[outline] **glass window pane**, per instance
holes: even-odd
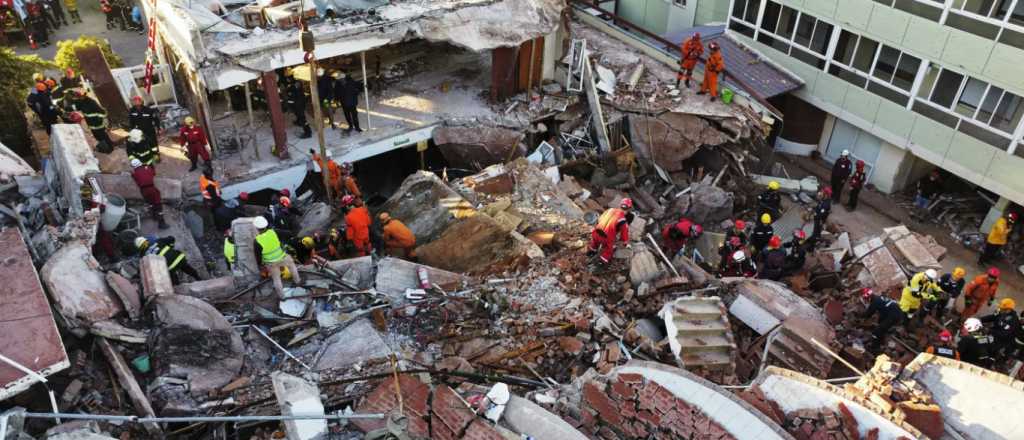
[[[1012,0],[996,0],[996,3],[992,9],[991,17],[1000,20],[1004,19],[1009,11]]]
[[[736,18],[742,19],[743,17],[746,4],[747,0],[735,0],[733,4],[732,16]]]
[[[780,18],[776,34],[788,40],[791,39],[792,36],[796,27],[796,22],[798,14],[797,11],[789,7],[783,6],[782,10],[780,14]]]
[[[820,21],[819,20],[815,29],[811,44],[810,49],[823,55],[825,54],[833,31],[833,26],[827,23]]]
[[[967,117],[973,117],[976,110],[980,105],[982,99],[988,85],[987,83],[973,78],[969,78],[954,109],[958,113]]]
[[[1007,92],[1004,95],[996,110],[995,114],[990,125],[1005,132],[1012,133],[1016,128],[1021,120],[1022,114],[1024,114],[1024,104],[1020,96]]]
[[[857,36],[843,29],[837,42],[836,49],[834,56],[834,60],[842,64],[849,66],[852,60],[855,47],[857,40]]]
[[[893,79],[892,84],[906,91],[910,91],[911,89],[922,60],[904,53],[903,52]]]
[[[747,4],[748,3],[745,15],[745,20],[750,23],[756,23],[757,17],[760,7],[761,0],[748,0]]]
[[[777,3],[769,1],[766,6],[765,12],[762,21],[761,28],[769,32],[775,33],[781,9],[781,6]]]
[[[801,14],[794,39],[793,41],[800,46],[809,47],[816,19],[806,14]]]
[[[993,113],[1003,94],[1003,89],[993,86],[991,86],[984,99],[976,117],[974,118],[979,121],[987,124],[992,116]]]
[[[1014,9],[1010,14],[1009,22],[1019,25],[1024,26],[1024,1],[1018,1]]]
[[[853,62],[853,67],[866,73],[870,71],[873,60],[878,47],[878,43],[865,37],[861,36],[859,42]]]
[[[879,55],[873,73],[872,71],[873,76],[882,80],[885,82],[891,82],[896,69],[896,65],[899,59],[900,51],[888,46],[883,46]]]
[[[964,79],[964,76],[948,70],[943,70],[940,75],[930,100],[934,103],[947,108],[951,107],[954,99]]]
[[[920,98],[927,99],[930,95],[939,73],[940,68],[932,63],[927,69],[917,96]]]

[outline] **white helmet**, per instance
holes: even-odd
[[[738,263],[741,262],[745,261],[746,257],[745,253],[742,251],[736,251],[732,256],[733,260]]]
[[[130,162],[130,166],[133,168],[136,168],[142,166],[142,162],[138,159],[137,158],[133,158]]]
[[[259,229],[263,229],[268,227],[269,225],[268,221],[265,217],[261,216],[259,216],[254,219],[253,223],[255,227]]]
[[[136,249],[141,249],[148,244],[148,242],[146,238],[141,236],[135,238],[134,243]]]
[[[136,143],[140,142],[143,138],[143,133],[141,130],[137,129],[132,129],[128,134],[128,140],[131,142]]]
[[[841,154],[841,155],[845,157],[850,155],[850,151],[846,149],[844,149]]]
[[[931,280],[934,281],[937,279],[938,275],[936,270],[932,269],[927,269],[925,272],[926,277]]]
[[[964,324],[964,328],[969,332],[975,332],[981,330],[983,326],[980,320],[976,318],[968,318]]]

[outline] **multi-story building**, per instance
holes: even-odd
[[[1001,196],[989,216],[989,221],[1013,203],[1024,203],[1024,0],[731,0],[729,31],[805,81],[803,87],[775,102],[785,112],[785,125],[776,147],[783,149],[817,149],[829,161],[846,148],[870,166],[870,182],[886,193],[901,189],[935,166]]]
[[[676,30],[724,22],[728,14],[729,2],[720,0],[612,0],[599,2],[603,9],[612,11],[621,18],[627,20],[647,31],[659,35],[667,35]]]

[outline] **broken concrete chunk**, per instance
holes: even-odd
[[[154,300],[158,327],[151,336],[150,344],[153,367],[155,375],[182,378],[189,380],[189,391],[192,396],[201,397],[226,385],[238,375],[243,363],[245,351],[241,338],[224,316],[211,305],[197,298],[173,294],[157,296]]]
[[[466,272],[500,262],[514,256],[517,243],[498,222],[486,215],[477,215],[472,217],[459,220],[452,224],[434,241],[417,248],[416,252],[420,261],[427,265],[455,272]]]
[[[686,215],[690,219],[699,224],[709,224],[721,221],[732,217],[734,198],[733,194],[717,187],[701,183],[691,184],[691,190],[689,194],[690,201]]]
[[[104,192],[120,196],[128,200],[137,201],[144,201],[138,186],[130,175],[126,174],[99,174],[94,177],[96,177],[97,181]],[[160,192],[161,199],[166,202],[171,201],[178,201],[182,199],[182,181],[178,179],[173,179],[158,177],[154,179],[154,184]]]
[[[361,257],[331,261],[327,263],[327,267],[340,275],[343,281],[358,289],[366,289],[372,287],[374,283],[374,266],[372,256]]]
[[[325,233],[331,222],[332,214],[330,206],[321,202],[316,202],[306,210],[299,222],[300,229],[297,235],[300,237],[309,236],[318,231]]]
[[[367,319],[358,319],[341,331],[333,335],[324,341],[324,351],[314,368],[319,371],[335,368],[344,368],[357,363],[389,356],[392,352],[379,333]]]
[[[684,170],[683,162],[691,157],[702,147],[712,147],[722,145],[730,141],[729,137],[705,119],[696,115],[674,112],[667,112],[655,117],[633,116],[629,117],[632,144],[639,160],[646,165],[657,164],[669,173]]]
[[[107,285],[105,274],[98,270],[99,264],[93,257],[91,251],[81,243],[69,243],[59,250],[45,263],[40,272],[41,279],[56,303],[57,310],[73,325],[87,327],[89,323],[110,319],[124,310],[118,297]]]
[[[257,233],[257,230],[253,224],[254,217],[236,218],[232,223],[231,229],[235,244],[236,256],[236,261],[232,268],[232,273],[239,285],[243,285],[247,286],[259,280],[260,269],[257,263],[255,252],[254,240]]]
[[[543,172],[538,166],[521,158],[509,164],[515,172],[517,187],[517,193],[521,195],[524,200],[532,201],[538,205],[546,206],[569,219],[582,219],[585,212],[554,183]]]
[[[378,292],[388,296],[395,305],[406,301],[404,294],[407,288],[421,288],[417,271],[421,268],[425,269],[430,283],[440,286],[443,290],[450,291],[461,288],[468,278],[460,274],[446,271],[425,265],[418,264],[396,258],[388,257],[378,261],[375,285]]]
[[[106,320],[97,322],[91,324],[89,329],[92,334],[113,340],[129,343],[139,344],[143,344],[147,341],[147,336],[146,332],[125,327],[112,320]]]
[[[172,282],[165,258],[161,256],[151,254],[143,257],[140,263],[140,273],[142,282],[143,292],[147,300],[155,296],[166,295],[174,295],[174,290]]]
[[[381,210],[389,213],[392,217],[402,219],[420,242],[429,242],[436,239],[456,217],[463,217],[474,210],[463,197],[450,188],[433,173],[421,171],[407,177],[391,197],[382,205]]]
[[[180,284],[173,286],[174,290],[176,294],[189,296],[199,298],[211,302],[228,299],[236,294],[235,277],[231,276],[226,276],[205,280]]]
[[[634,287],[640,285],[641,283],[653,281],[663,275],[663,271],[654,254],[642,245],[638,244],[634,246],[634,251],[630,263],[630,269],[629,276]]]
[[[281,410],[281,414],[286,416],[299,415],[307,416],[318,415],[324,415],[325,411],[317,385],[295,376],[282,372],[274,372],[271,376],[274,392]],[[310,420],[288,420],[284,422],[285,429],[288,440],[312,440],[321,438],[327,434],[327,421],[323,419],[314,419]]]
[[[520,143],[525,135],[522,131],[486,126],[475,127],[439,127],[433,130],[433,138],[441,153],[452,167],[472,170],[508,161],[526,154],[525,148],[520,148]]]
[[[137,288],[132,282],[115,272],[107,272],[105,277],[108,284],[113,291],[118,297],[131,319],[138,319],[141,314],[142,306],[141,299]]]
[[[80,218],[86,210],[82,203],[82,198],[80,192],[81,185],[87,183],[87,176],[100,173],[99,162],[87,142],[82,126],[75,124],[53,124],[50,139],[50,150],[56,176],[48,176],[53,180],[59,180],[62,193],[58,199],[62,207],[67,209],[70,218]]]

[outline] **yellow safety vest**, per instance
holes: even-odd
[[[168,269],[169,271],[175,269],[185,257],[184,253],[176,251],[176,256],[174,256],[173,260],[167,261]],[[169,245],[164,246],[159,250],[158,255],[162,256],[166,258],[166,254],[173,250],[173,246]]]
[[[262,262],[265,264],[278,262],[283,260],[286,254],[278,237],[275,231],[271,229],[269,229],[256,236],[256,242],[262,247]]]
[[[223,253],[226,259],[230,264],[234,263],[236,258],[235,249],[235,245],[231,242],[229,238],[225,237],[223,249]]]

